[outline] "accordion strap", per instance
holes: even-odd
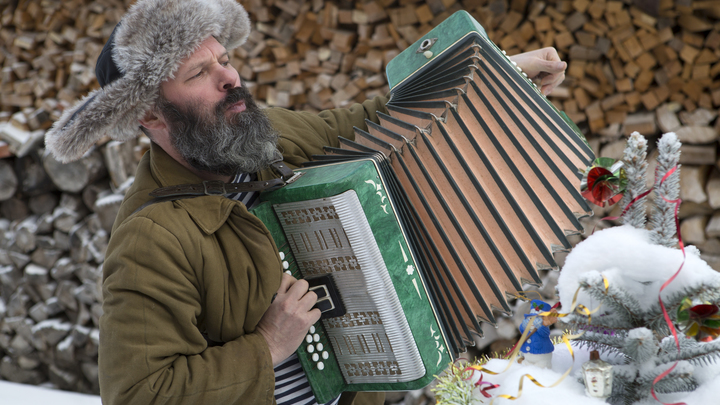
[[[184,184],[158,188],[152,191],[149,195],[154,198],[139,207],[134,213],[138,212],[150,205],[161,202],[198,197],[200,196],[215,195],[225,196],[241,192],[256,191],[263,191],[281,187],[294,181],[299,176],[282,161],[271,163],[271,169],[281,177],[265,181],[254,181],[235,183],[227,183],[217,180],[206,180],[201,183],[191,184]]]

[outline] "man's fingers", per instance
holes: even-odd
[[[310,308],[316,304],[317,302],[317,294],[312,291],[307,291],[302,297],[299,301],[302,306],[306,308]]]
[[[556,87],[564,80],[564,71],[558,74],[550,75],[544,77],[541,82],[541,91],[546,95],[550,94],[554,89]]]
[[[279,287],[277,292],[278,294],[282,294],[286,293],[297,280],[292,276],[286,273],[283,273],[280,286]]]
[[[310,320],[313,324],[317,322],[321,317],[322,313],[319,308],[315,308],[310,311],[309,312]]]

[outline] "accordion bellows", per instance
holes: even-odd
[[[274,214],[268,207],[254,210],[271,231],[282,252],[287,251],[299,276],[312,277],[318,265],[333,275],[343,298],[348,304],[345,316],[322,320],[322,341],[331,345],[335,378],[318,372],[312,353],[302,346],[297,352],[319,402],[342,390],[410,390],[426,385],[481,334],[480,322],[495,323],[494,310],[511,313],[507,298],[523,289],[524,284],[541,284],[538,270],[558,268],[552,254],[571,248],[566,236],[583,231],[578,219],[592,213],[579,191],[580,173],[595,157],[575,125],[561,114],[487,37],[482,27],[465,12],[457,12],[391,61],[386,70],[391,91],[387,114],[379,114],[380,124],[368,122],[368,131],[356,130],[355,141],[341,139],[341,148],[326,148],[326,153],[302,171],[307,173],[295,183],[261,197],[273,204]],[[368,276],[349,283],[341,280],[347,272],[371,266],[388,275],[381,283]],[[300,224],[287,222],[283,213],[304,211],[317,219]],[[369,257],[382,256],[382,263],[362,264],[358,253],[367,249]],[[398,300],[406,320],[391,320],[390,309]],[[352,200],[355,208],[338,210],[338,198]],[[352,230],[367,222],[365,236],[351,236]],[[351,309],[365,301],[372,303],[366,309]],[[352,244],[352,253],[341,250]]]

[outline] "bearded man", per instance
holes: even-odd
[[[95,70],[101,87],[66,112],[47,134],[46,146],[61,161],[77,160],[105,134],[122,141],[135,137],[139,126],[152,140],[151,150],[140,161],[133,186],[127,193],[114,226],[103,269],[103,315],[100,322],[99,378],[103,404],[315,404],[315,399],[294,353],[311,326],[320,318],[320,310],[312,308],[317,298],[305,282],[283,273],[280,255],[265,225],[248,211],[260,191],[277,176],[269,167],[296,166],[323,151],[323,146],[338,146],[338,136],[354,139],[353,126],[366,129],[365,118],[378,123],[376,111],[387,112],[383,96],[351,107],[313,114],[274,108],[260,111],[230,63],[230,52],[246,40],[251,26],[246,11],[234,0],[138,0],[123,18],[104,47]],[[552,48],[516,56],[516,60],[530,77],[541,77],[546,94],[563,80],[565,66]],[[148,194],[161,187],[194,184],[204,181],[225,182],[224,191],[198,198],[154,200]],[[330,403],[382,404],[383,393],[345,393]]]

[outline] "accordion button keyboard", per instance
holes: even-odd
[[[321,313],[325,313],[335,308],[334,307],[333,302],[329,299],[320,299],[322,300],[318,300],[314,307],[315,308],[320,309]]]
[[[326,286],[319,286],[317,287],[311,287],[309,290],[314,292],[317,296],[318,301],[328,296],[329,293]]]

